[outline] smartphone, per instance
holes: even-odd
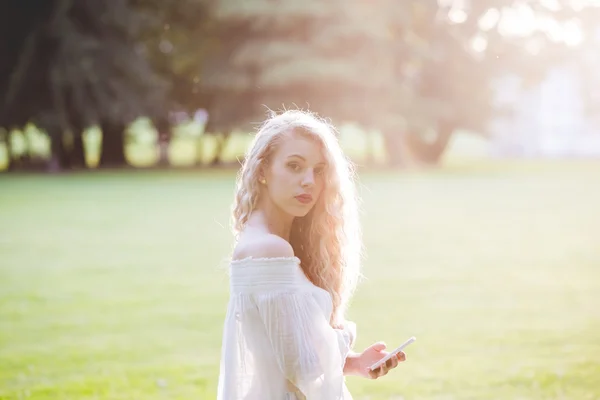
[[[417,339],[413,336],[397,348],[395,349],[391,352],[385,357],[374,364],[370,367],[371,371],[376,369],[383,364],[388,360],[395,356],[407,346],[412,343]]]

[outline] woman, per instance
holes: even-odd
[[[382,376],[406,358],[403,352],[375,371],[370,371],[368,367],[386,355],[384,343],[376,343],[359,354],[351,351],[356,335],[355,325],[343,316],[358,279],[361,253],[361,240],[357,200],[351,167],[338,144],[333,127],[309,113],[295,110],[271,116],[261,127],[255,137],[238,177],[233,216],[233,225],[237,240],[230,266],[230,298],[224,328],[218,395],[220,400],[271,400],[294,399],[324,400],[351,399],[345,384],[344,375],[356,375],[374,379]]]

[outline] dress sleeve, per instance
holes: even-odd
[[[329,400],[344,399],[344,376],[343,372],[346,356],[350,350],[352,335],[346,330],[340,330],[332,328],[322,309],[311,294],[306,292],[295,292],[291,293],[270,293],[257,296],[256,303],[278,363],[285,377],[309,400]]]

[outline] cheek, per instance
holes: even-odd
[[[278,198],[282,196],[287,196],[288,194],[295,184],[294,175],[287,170],[287,169],[283,167],[273,168],[270,174],[271,178],[270,183],[271,181],[270,190],[271,194]]]
[[[325,186],[325,177],[320,177],[316,182],[316,188],[319,193],[320,193],[324,190]]]
[[[275,168],[273,169],[272,174],[273,179],[280,185],[289,182],[290,178],[290,172],[283,166],[279,166],[281,167]]]

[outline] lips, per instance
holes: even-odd
[[[313,199],[311,195],[309,194],[304,194],[294,197],[299,201],[304,204],[308,204],[308,203],[312,202]]]

